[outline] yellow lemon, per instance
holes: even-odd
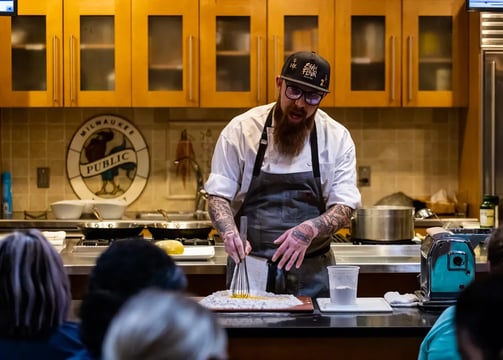
[[[184,246],[180,241],[176,240],[164,240],[156,242],[156,245],[160,247],[168,253],[166,254],[172,255],[176,255],[183,254],[184,252]]]

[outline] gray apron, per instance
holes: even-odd
[[[239,218],[246,215],[248,219],[248,239],[252,247],[251,255],[267,258],[269,267],[267,291],[278,293],[286,293],[303,296],[318,297],[329,297],[327,265],[335,264],[335,258],[330,249],[330,236],[314,238],[307,250],[304,261],[299,269],[293,267],[288,271],[277,268],[276,264],[271,259],[278,246],[273,243],[284,232],[308,219],[314,218],[325,212],[325,204],[323,200],[320,176],[316,130],[316,125],[312,129],[310,137],[313,171],[295,173],[291,174],[273,174],[260,171],[267,145],[267,128],[272,125],[272,116],[273,110],[271,110],[265,124],[255,162],[250,186],[242,205],[235,218],[239,228]],[[228,257],[227,284],[229,287],[235,265],[233,259]]]

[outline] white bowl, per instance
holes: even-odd
[[[123,201],[119,200],[115,200],[111,199],[112,200],[93,200],[92,202],[93,206],[98,212],[102,219],[106,220],[117,219],[121,219],[123,216],[127,207],[127,203]]]
[[[56,202],[50,204],[51,209],[55,217],[62,220],[71,219],[79,219],[81,216],[84,208],[84,204],[77,200],[64,200]]]

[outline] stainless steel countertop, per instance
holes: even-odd
[[[360,273],[420,273],[420,245],[367,245],[335,244],[331,246],[338,264],[360,265]],[[208,260],[186,261],[176,261],[188,275],[193,274],[224,275],[226,270],[226,261],[227,257],[222,245],[215,245],[215,257]],[[65,266],[68,271],[69,275],[85,275],[89,274],[103,248],[95,252],[77,253],[73,253],[62,249],[61,254]],[[478,247],[475,251],[476,255],[476,271],[481,272],[487,271],[487,257]]]
[[[16,213],[13,219],[0,219],[0,230],[6,230],[18,228],[42,228],[46,229],[50,228],[54,229],[75,228],[77,229],[79,224],[91,221],[98,221],[94,218],[70,220],[59,220],[54,218],[44,219],[24,219],[24,215],[21,213]],[[465,218],[448,217],[444,218],[416,219],[414,221],[415,227],[420,227],[424,228],[448,225],[450,227],[461,227],[463,223],[473,223],[479,220],[476,218]],[[143,217],[137,218],[135,213],[126,213],[123,219],[112,221],[123,222],[146,223],[156,222],[164,219],[157,217]],[[171,214],[174,221],[187,220],[185,213],[181,213],[182,217]]]
[[[345,264],[360,265],[360,273],[420,273],[420,245],[355,245],[348,243],[333,243],[332,248],[336,258],[336,263]],[[57,229],[64,230],[73,235],[80,232],[79,224],[91,220],[57,220],[53,219],[45,220],[38,219],[32,220],[25,220],[18,217],[14,219],[0,219],[0,233],[10,231],[15,228],[39,228],[43,230],[49,229],[53,230]],[[215,257],[209,260],[187,261],[177,261],[187,274],[225,274],[226,268],[226,256],[223,246],[220,244],[215,247]],[[63,261],[70,275],[85,275],[89,274],[103,248],[95,252],[81,253],[74,253],[64,250],[60,251]],[[484,253],[478,246],[475,250],[476,254],[477,271],[487,271],[487,259]],[[416,226],[422,227],[439,226],[438,220],[432,219],[422,220],[416,218]],[[441,219],[455,225],[465,221],[471,221],[476,219],[452,218],[454,219]],[[147,224],[153,220],[140,220],[131,218],[122,220],[118,222],[134,222]]]

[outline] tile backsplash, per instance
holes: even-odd
[[[205,180],[209,170],[213,146],[221,130],[230,119],[246,109],[149,109],[142,108],[92,109],[34,109],[0,108],[1,171],[10,171],[12,175],[13,205],[15,211],[26,211],[36,212],[48,210],[50,203],[59,200],[77,198],[66,176],[66,161],[67,147],[79,126],[93,116],[104,114],[114,114],[126,118],[140,130],[149,148],[150,158],[150,173],[146,187],[138,199],[130,205],[129,211],[151,211],[158,209],[184,211],[193,209],[196,180],[193,171],[186,171],[184,177],[174,163],[181,134],[185,129]],[[448,194],[456,194],[458,190],[459,139],[458,132],[460,113],[458,109],[352,108],[332,108],[324,109],[350,130],[357,147],[357,166],[368,166],[371,170],[370,186],[360,187],[364,205],[372,205],[382,197],[398,191],[413,197],[427,197],[441,189],[447,190]],[[48,167],[50,171],[50,188],[37,188],[37,171],[38,167]]]

